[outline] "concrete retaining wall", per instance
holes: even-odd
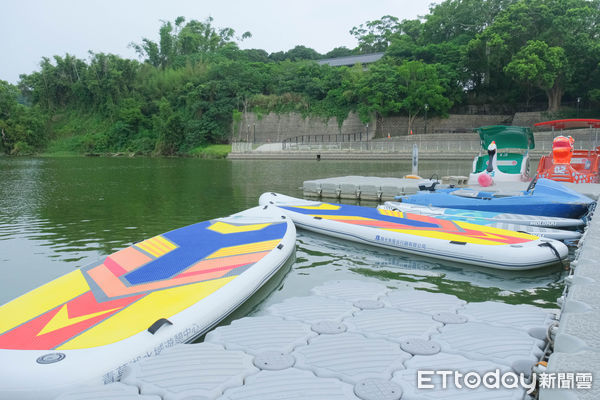
[[[275,142],[281,142],[286,139],[302,135],[326,135],[349,134],[361,133],[366,134],[366,125],[362,123],[356,113],[350,113],[340,126],[336,118],[326,119],[316,117],[306,118],[297,113],[289,113],[281,114],[271,113],[264,115],[259,115],[252,113],[243,114],[241,121],[235,127],[233,135],[234,141],[241,141],[262,143]],[[369,135],[373,136],[376,124],[372,121],[369,125]]]
[[[447,118],[429,118],[426,125],[424,119],[417,119],[413,125],[413,135],[408,135],[408,119],[404,117],[389,117],[376,121],[372,121],[367,125],[362,123],[356,113],[351,113],[340,126],[335,118],[328,119],[303,117],[297,113],[276,114],[272,113],[260,116],[253,113],[244,114],[239,123],[235,124],[232,134],[233,141],[259,144],[266,143],[279,143],[291,138],[299,138],[298,143],[302,145],[311,144],[316,141],[314,135],[326,135],[323,140],[334,143],[342,142],[340,134],[354,136],[366,141],[368,128],[368,141],[385,140],[414,142],[433,141],[442,143],[479,142],[478,135],[472,131],[476,127],[496,124],[507,125],[531,126],[535,123],[545,119],[543,113],[537,112],[509,115],[451,115]],[[591,149],[597,141],[597,130],[577,129],[561,131],[535,131],[536,150],[547,154],[550,150],[553,137],[560,134],[573,135],[576,149]],[[473,152],[469,146],[464,146],[464,151]],[[306,143],[309,135],[313,135],[312,139]],[[304,141],[298,137],[305,135]],[[324,138],[316,138],[319,143]],[[349,141],[347,136],[343,141]]]
[[[513,115],[455,115],[448,115],[448,118],[428,118],[426,122],[423,115],[413,122],[413,134],[459,132],[471,132],[475,127],[490,125],[512,125]],[[408,117],[395,116],[383,118],[378,124],[375,137],[379,138],[392,137],[408,135]]]

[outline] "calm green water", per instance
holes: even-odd
[[[257,205],[258,196],[265,191],[276,191],[298,197],[302,196],[301,185],[304,180],[345,175],[401,176],[410,172],[410,162],[320,161],[243,161],[180,159],[118,158],[0,158],[0,305],[50,280],[142,239],[203,220],[224,216]],[[449,293],[469,301],[495,300],[551,306],[562,291],[560,282],[564,274],[560,267],[524,272],[503,272],[405,256],[301,231],[297,241],[297,258],[282,283],[257,310],[288,297],[308,294],[313,287],[332,279],[360,279],[382,282],[392,287],[407,285],[431,291]],[[420,175],[468,174],[472,160],[461,162],[421,162]]]

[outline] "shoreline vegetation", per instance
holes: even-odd
[[[289,113],[334,120],[340,127],[351,112],[356,112],[362,122],[380,121],[389,116],[401,115],[408,118],[408,134],[415,119],[441,117],[464,109],[474,114],[496,110],[500,113],[547,110],[550,114],[564,117],[592,117],[600,111],[600,0],[446,0],[430,6],[428,14],[413,20],[402,20],[388,15],[353,28],[350,32],[358,41],[356,49],[338,47],[323,55],[301,44],[287,51],[269,53],[260,49],[240,49],[239,43],[252,35],[247,31],[239,37],[233,29],[215,27],[212,18],[188,21],[183,17],[163,22],[157,37],[130,44],[139,55],[139,60],[126,59],[112,54],[90,52],[86,60],[68,54],[41,59],[39,71],[21,75],[16,85],[0,80],[0,153],[15,155],[38,154],[52,156],[114,154],[161,156],[225,157],[248,114]],[[322,59],[383,52],[383,57],[372,64],[334,67],[317,62]]]
[[[31,155],[42,157],[141,157],[154,157],[155,155],[146,153],[128,152],[82,153],[73,151],[57,150],[50,149],[38,153],[24,154],[17,154],[13,156],[33,156]],[[217,144],[211,145],[201,146],[193,149],[187,153],[183,153],[175,155],[177,157],[184,157],[208,159],[225,159],[231,151],[231,145],[227,144]],[[0,156],[6,155],[1,153],[0,152]]]

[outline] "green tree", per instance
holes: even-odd
[[[354,52],[350,49],[344,46],[340,46],[342,47],[337,47],[333,49],[324,55],[324,58],[334,58],[345,57],[354,55]]]
[[[203,21],[192,20],[186,23],[184,17],[178,17],[173,24],[168,21],[163,21],[159,33],[159,43],[143,37],[141,44],[133,43],[129,44],[147,63],[164,69],[169,66],[180,67],[185,66],[187,60],[205,59],[216,52],[235,43],[233,39],[242,40],[251,37],[250,32],[246,32],[239,38],[235,38],[235,31],[231,28],[217,28],[213,26],[213,18],[209,17]]]
[[[169,101],[163,97],[157,103],[158,111],[152,119],[153,128],[158,138],[155,150],[159,155],[174,155],[178,152],[184,141],[184,126],[183,119],[180,113],[174,111]]]
[[[298,45],[286,52],[274,52],[269,56],[270,60],[275,61],[284,61],[288,60],[291,61],[312,60],[316,60],[322,58],[322,55],[315,50],[311,48],[306,47],[302,45]]]
[[[408,132],[412,131],[412,126],[416,117],[425,110],[426,104],[432,114],[446,115],[452,104],[451,100],[445,96],[444,84],[438,74],[438,68],[434,65],[427,64],[417,61],[410,61],[402,64],[398,69],[399,76],[400,90],[402,94],[402,99],[400,105],[400,109],[408,115]]]
[[[399,19],[396,17],[387,15],[377,20],[367,22],[351,29],[350,34],[354,36],[358,42],[358,51],[362,54],[366,54],[376,52],[382,52],[386,50],[395,34],[399,31]]]
[[[570,66],[566,58],[564,49],[560,47],[550,47],[545,42],[539,41],[529,41],[525,46],[521,48],[508,65],[504,68],[505,72],[519,81],[531,84],[543,90],[546,94],[548,98],[548,111],[554,112],[558,111],[560,100],[563,94],[565,82],[570,76]]]
[[[461,45],[465,45],[477,35],[483,32],[486,27],[493,23],[497,15],[517,0],[449,0],[436,4],[432,5],[429,13],[424,17],[425,21],[422,25],[422,34],[421,38],[422,44],[429,43],[441,43],[450,42]]]
[[[244,49],[246,50],[242,50],[242,52],[245,56],[247,61],[256,62],[261,62],[266,63],[270,61],[268,53],[264,50],[260,49]]]
[[[18,103],[19,93],[18,88],[4,81],[0,80],[0,147],[5,153],[14,154],[28,154],[40,149],[45,144],[46,140],[43,129],[45,124],[45,118],[37,106],[31,107]]]
[[[360,84],[360,91],[361,103],[358,108],[362,119],[367,120],[370,113],[375,113],[378,120],[383,116],[399,113],[408,115],[408,132],[410,132],[415,119],[419,114],[425,110],[425,104],[427,104],[432,113],[443,115],[451,108],[452,102],[444,96],[445,90],[435,65],[429,65],[419,61],[407,61],[399,66],[392,65],[385,63],[377,63],[365,75]]]
[[[518,63],[530,52],[534,50],[529,42],[544,42],[550,49],[563,48],[564,58],[557,55],[558,49],[540,58],[542,50],[537,46],[536,54],[547,66],[546,71],[554,69],[556,74],[557,62],[561,64],[562,76],[566,79],[557,81],[559,85],[548,98],[549,109],[554,110],[560,106],[563,92],[574,84],[567,77],[576,76],[578,80],[589,81],[590,74],[596,69],[597,61],[591,61],[597,54],[597,39],[600,34],[600,9],[598,0],[520,0],[499,13],[493,22],[485,30],[469,43],[467,50],[467,64],[472,74],[475,87],[484,87],[494,91],[507,91],[511,80],[507,75],[510,71],[515,76]],[[513,67],[505,69],[513,61]],[[526,76],[522,71],[517,76]],[[576,67],[585,64],[587,68]],[[569,75],[568,71],[576,72]]]

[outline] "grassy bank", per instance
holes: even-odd
[[[78,136],[58,139],[51,141],[46,150],[37,155],[45,157],[73,157],[89,155],[103,155],[112,156],[116,155],[133,156],[157,156],[152,152],[149,153],[145,152],[104,152],[82,151],[80,144],[81,144],[82,138]],[[217,145],[210,145],[198,147],[193,149],[189,152],[180,154],[181,157],[193,157],[207,159],[225,159],[231,151],[231,144],[219,144]]]
[[[97,113],[67,112],[55,115],[49,120],[46,128],[49,134],[49,139],[44,149],[38,155],[50,157],[62,157],[92,155],[102,155],[155,156],[159,155],[157,150],[159,138],[151,130],[140,127],[135,134],[119,124],[113,124],[110,120]],[[196,147],[188,151],[182,151],[175,154],[183,157],[187,156],[212,159],[225,158],[231,151],[231,145],[216,144]]]
[[[216,144],[214,145],[210,145],[197,147],[193,149],[189,152],[189,155],[200,158],[217,159],[226,158],[231,151],[233,147],[229,144]]]

